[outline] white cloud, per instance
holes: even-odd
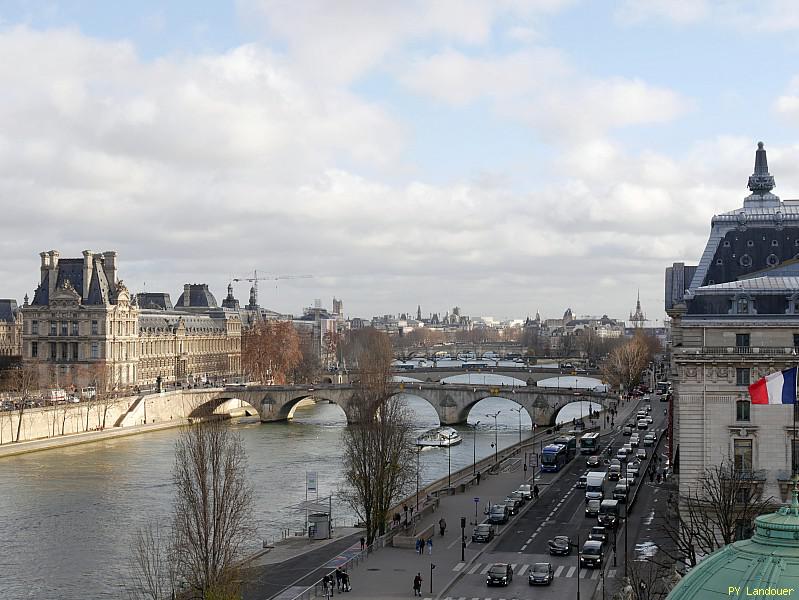
[[[707,0],[626,0],[616,9],[616,19],[622,23],[633,24],[652,19],[659,21],[666,20],[681,24],[692,24],[702,21],[710,14],[710,7]]]
[[[650,85],[639,79],[614,78],[596,79],[578,73],[559,50],[548,48],[536,48],[488,58],[472,57],[452,49],[413,61],[401,77],[402,82],[412,90],[453,106],[466,105],[482,99],[489,99],[499,114],[532,125],[549,138],[585,139],[600,136],[610,129],[634,125],[668,122],[684,114],[690,107],[690,102],[675,91]]]

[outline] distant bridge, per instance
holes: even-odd
[[[572,370],[553,368],[538,368],[527,366],[496,366],[461,368],[449,366],[445,367],[419,367],[408,370],[396,370],[393,375],[417,379],[424,382],[435,382],[449,377],[467,375],[473,375],[473,380],[479,380],[480,376],[496,375],[514,378],[522,381],[529,385],[542,380],[555,377],[561,377],[564,381],[564,387],[577,387],[573,385],[569,386],[568,378],[581,377],[591,377],[600,378],[600,372],[595,369],[579,375],[572,375]]]
[[[426,400],[435,410],[442,425],[464,424],[472,407],[481,400],[491,397],[498,397],[510,400],[523,407],[533,422],[540,426],[547,427],[554,424],[556,415],[564,406],[575,401],[588,400],[605,405],[611,397],[605,393],[525,386],[430,383],[395,383],[394,393],[412,395]],[[245,402],[254,408],[263,423],[287,420],[295,406],[303,400],[310,398],[328,401],[341,407],[349,422],[355,419],[352,404],[358,387],[351,384],[326,384],[310,386],[266,386],[230,387],[211,395],[209,399],[195,408],[194,414],[198,416],[212,412],[223,412],[227,406],[235,406],[237,401]]]

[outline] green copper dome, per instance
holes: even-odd
[[[668,600],[703,600],[777,598],[799,599],[799,502],[795,483],[791,506],[783,507],[774,513],[759,516],[755,520],[755,533],[751,539],[735,542],[711,554],[689,572],[669,594]]]

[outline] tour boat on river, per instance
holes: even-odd
[[[429,447],[447,447],[461,443],[462,439],[459,433],[454,429],[450,427],[439,427],[430,430],[418,437],[416,441],[416,446]]]

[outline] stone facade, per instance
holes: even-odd
[[[16,300],[10,299],[0,299],[0,357],[19,357],[22,353],[22,313],[18,307]]]
[[[786,501],[792,466],[791,450],[794,433],[793,405],[751,405],[747,386],[767,374],[796,366],[799,343],[799,201],[782,201],[771,193],[774,181],[768,173],[765,152],[761,144],[756,156],[755,174],[750,179],[751,194],[741,208],[713,217],[710,237],[698,266],[676,263],[666,270],[666,311],[672,319],[673,426],[681,496],[694,489],[705,469],[725,461],[751,476],[753,486],[759,486],[765,495]]]
[[[79,387],[98,385],[113,389],[121,389],[154,382],[159,375],[166,381],[191,381],[191,375],[209,375],[224,376],[240,372],[240,322],[238,315],[219,308],[205,285],[186,286],[178,308],[171,307],[168,294],[140,294],[146,308],[141,308],[118,277],[116,252],[93,253],[85,250],[82,259],[61,259],[58,251],[41,252],[41,277],[32,302],[23,306],[23,359],[38,370],[40,386]]]

